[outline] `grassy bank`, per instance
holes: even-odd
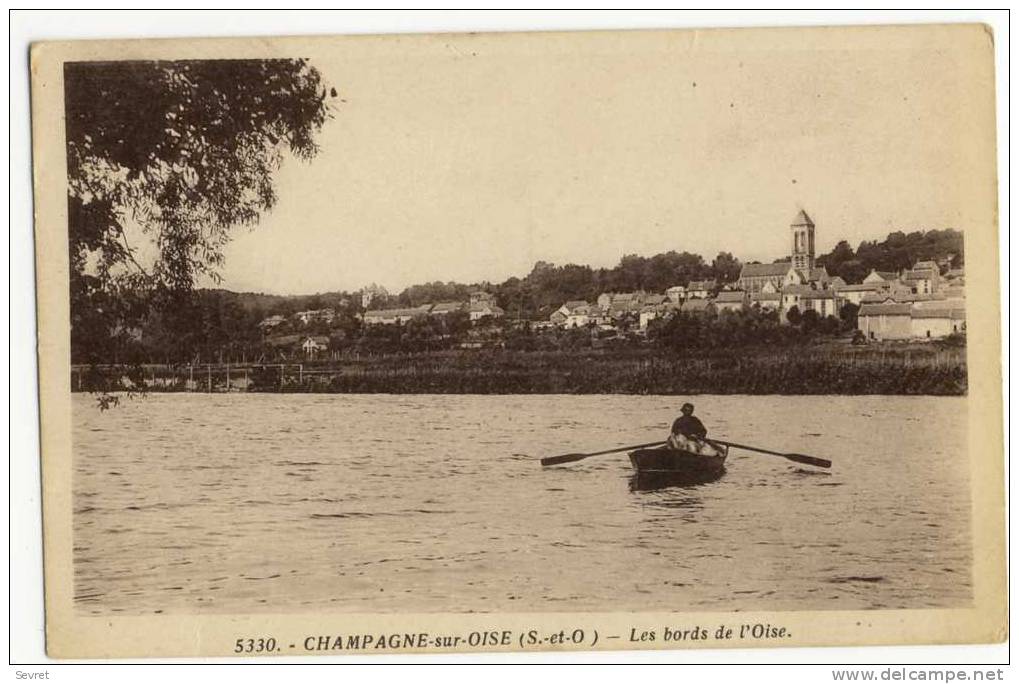
[[[947,348],[934,345],[872,345],[861,347],[833,343],[824,345],[679,353],[655,348],[606,350],[527,352],[506,350],[438,352],[353,357],[334,362],[255,366],[109,368],[76,372],[71,384],[74,390],[106,392],[144,387],[146,391],[223,391],[228,388],[233,391],[270,392],[489,394],[808,394],[965,395],[967,388],[965,348]]]
[[[648,350],[599,354],[590,352],[537,352],[441,353],[363,358],[323,372],[309,371],[296,386],[288,375],[283,390],[348,393],[589,394],[832,394],[965,395],[967,378],[964,349],[940,350],[931,347],[874,349],[826,348],[687,355]],[[252,390],[280,391],[278,379]]]

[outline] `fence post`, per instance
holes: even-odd
[[[211,363],[207,363],[207,380],[208,392],[211,393],[212,391],[212,378]]]
[[[189,374],[188,387],[188,391],[195,391],[194,378],[194,372],[193,363],[189,365]]]

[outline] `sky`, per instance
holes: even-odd
[[[624,255],[687,250],[710,258],[724,250],[745,261],[769,261],[789,253],[789,224],[801,207],[815,220],[819,255],[841,240],[883,239],[889,231],[953,227],[965,230],[976,196],[985,197],[987,149],[993,149],[993,119],[985,132],[991,46],[978,27],[869,30],[805,29],[548,34],[499,34],[302,39],[290,45],[312,61],[342,100],[318,136],[321,152],[309,163],[287,158],[277,177],[278,204],[253,229],[239,228],[227,250],[221,286],[233,290],[296,294],[357,289],[375,282],[394,292],[412,284],[431,281],[494,282],[527,274],[537,260],[611,267]]]

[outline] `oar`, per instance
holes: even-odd
[[[783,453],[746,445],[716,439],[706,440],[707,441],[714,442],[732,447],[773,455],[785,458],[791,461],[826,468],[830,468],[833,463],[829,460],[823,459],[803,454],[793,453]]]
[[[651,443],[628,446],[611,449],[603,451],[588,453],[575,453],[543,458],[540,462],[542,466],[548,466],[578,461],[590,457],[656,446],[664,444],[664,440]]]

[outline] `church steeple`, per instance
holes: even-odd
[[[815,225],[805,211],[801,209],[791,224],[792,240],[791,263],[793,268],[808,271],[814,267],[815,247],[815,237],[814,233]]]

